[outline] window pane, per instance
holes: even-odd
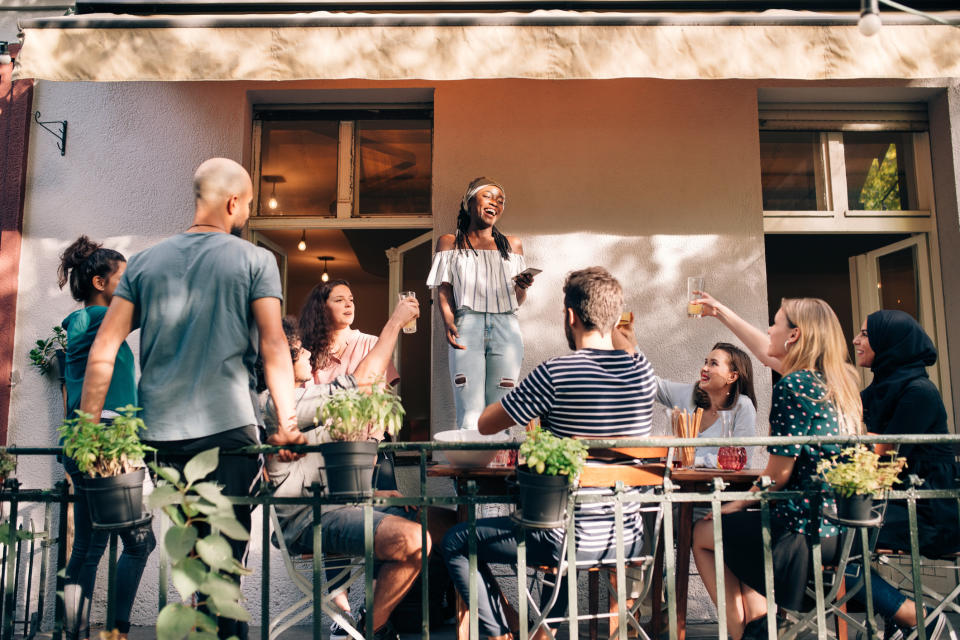
[[[908,179],[908,168],[912,163],[912,134],[893,132],[848,132],[843,134],[845,163],[848,187],[848,207],[852,210],[894,211],[915,209],[915,196]]]
[[[330,217],[335,215],[337,196],[337,160],[339,125],[337,121],[312,121],[264,121],[262,125],[260,195],[258,215],[310,215]]]
[[[427,120],[359,120],[356,127],[358,139],[357,166],[357,211],[360,215],[395,214],[431,214],[431,122]]]
[[[804,211],[819,210],[816,187],[816,158],[819,152],[819,134],[815,132],[774,132],[762,131],[760,136],[761,171],[763,211]]]
[[[918,280],[916,266],[916,249],[913,245],[895,252],[881,256],[877,259],[881,305],[882,309],[904,311],[919,321],[918,299],[919,295]]]

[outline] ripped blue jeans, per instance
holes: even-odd
[[[485,313],[475,312],[467,308],[462,308],[456,311],[455,320],[460,344],[466,346],[465,350],[449,347],[449,365],[456,407],[457,427],[463,429],[476,429],[479,416],[487,405],[497,402],[517,385],[523,354],[523,345],[518,319],[516,313]]]

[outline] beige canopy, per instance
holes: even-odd
[[[434,15],[348,14],[321,13],[275,16],[200,16],[176,17],[78,16],[26,21],[22,48],[17,59],[16,77],[63,81],[171,81],[349,79],[394,80],[420,79],[433,81],[492,78],[565,79],[602,79],[632,77],[676,79],[825,79],[888,78],[907,79],[960,77],[960,29],[924,21],[885,25],[875,37],[864,37],[856,28],[856,16],[847,15],[826,20],[816,14],[789,12],[767,13],[748,19],[727,14],[662,16],[556,11],[541,11],[523,14],[455,14],[448,19]]]

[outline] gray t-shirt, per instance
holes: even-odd
[[[147,429],[143,439],[150,441],[169,441],[204,437],[259,422],[255,390],[254,368],[260,340],[250,303],[265,297],[283,298],[276,260],[268,251],[227,233],[209,232],[176,235],[132,257],[114,294],[135,304],[134,323],[141,329],[140,356],[142,375],[139,385],[139,396]]]

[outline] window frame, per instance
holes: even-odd
[[[433,105],[429,103],[398,103],[394,104],[327,104],[259,105],[254,107],[252,126],[252,143],[251,174],[253,178],[255,211],[250,215],[249,229],[324,228],[397,228],[414,228],[433,229],[432,202],[433,192],[432,185],[430,211],[394,215],[374,214],[362,215],[358,213],[357,181],[359,141],[356,124],[358,120],[390,120],[405,119],[430,121],[431,168],[433,163],[434,129]],[[263,125],[264,121],[311,120],[338,121],[337,195],[335,215],[303,215],[289,216],[261,215],[259,208],[261,196],[260,184]]]
[[[759,133],[777,131],[790,132],[805,131],[820,134],[818,153],[814,159],[816,169],[815,182],[818,203],[825,205],[825,209],[790,211],[763,210],[764,230],[768,233],[826,232],[929,232],[934,225],[932,166],[925,105],[907,104],[872,105],[868,108],[861,105],[761,104],[759,108]],[[848,198],[843,133],[856,131],[885,131],[910,133],[912,138],[908,180],[916,187],[917,209],[876,211],[851,208]]]

